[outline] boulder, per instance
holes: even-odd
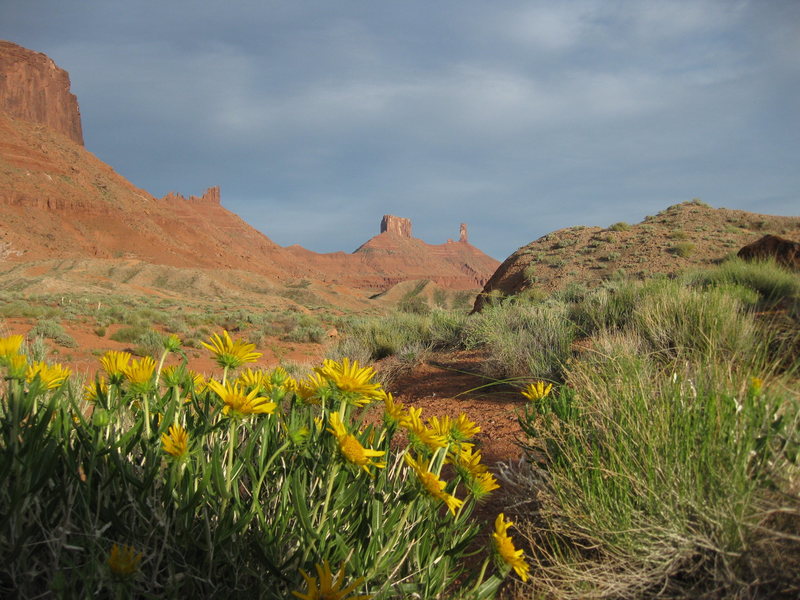
[[[796,270],[800,270],[800,243],[783,238],[774,235],[768,234],[756,241],[741,248],[737,254],[741,258],[745,260],[756,260],[773,259],[779,264]]]

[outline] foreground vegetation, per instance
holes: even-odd
[[[474,316],[408,301],[385,318],[333,318],[342,335],[325,362],[298,380],[282,369],[254,371],[241,366],[257,353],[253,344],[216,334],[196,342],[216,355],[221,373],[207,381],[188,371],[181,358],[185,348],[175,337],[160,337],[153,359],[112,352],[103,357],[103,377],[81,391],[60,367],[35,363],[16,335],[0,339],[0,361],[5,373],[0,444],[0,589],[4,594],[118,597],[246,594],[269,598],[490,598],[505,580],[502,596],[512,598],[795,598],[800,596],[800,422],[800,277],[770,263],[752,264],[734,260],[707,271],[644,281],[615,278],[592,290],[577,285],[548,296],[535,290],[495,301]],[[465,416],[423,421],[417,408],[400,406],[363,365],[379,360],[381,382],[435,353],[460,349],[479,350],[488,391],[497,386],[521,390],[519,418],[526,461],[487,469],[472,441],[476,426]],[[473,508],[499,485],[503,507],[492,513],[494,534],[480,534]]]
[[[100,360],[104,373],[79,394],[71,385],[68,368],[29,361],[22,351],[22,336],[0,337],[0,364],[6,381],[0,400],[0,591],[4,596],[113,597],[217,597],[233,593],[265,598],[319,598],[492,597],[503,577],[512,570],[526,578],[528,566],[508,533],[511,522],[499,513],[491,539],[479,539],[472,509],[498,486],[469,440],[478,429],[467,417],[422,421],[419,410],[401,405],[373,381],[374,371],[349,360],[326,361],[305,378],[297,381],[284,370],[240,370],[259,356],[254,345],[222,333],[204,344],[216,357],[222,375],[206,380],[180,364],[163,367],[166,357],[183,352],[177,336],[167,337],[160,362],[112,350]],[[382,405],[382,423],[363,424],[365,406]],[[466,557],[478,568],[465,571]]]
[[[421,354],[439,349],[480,348],[485,354],[483,369],[488,383],[517,385],[541,378],[556,384],[551,392],[527,403],[519,418],[528,461],[504,467],[501,478],[511,512],[531,544],[525,549],[533,563],[530,580],[515,591],[518,598],[714,598],[797,597],[800,593],[800,482],[798,478],[800,339],[800,277],[771,263],[751,264],[734,260],[707,271],[645,281],[611,280],[593,291],[575,286],[547,297],[533,289],[517,297],[499,300],[473,316],[438,313],[422,316],[401,313],[384,322],[366,319],[353,325],[339,350],[367,357],[390,356],[411,363]]]

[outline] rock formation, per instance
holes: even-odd
[[[187,201],[186,197],[181,194],[174,192],[170,192],[162,198],[162,202],[171,203],[177,201],[200,203],[214,205],[220,205],[221,201],[220,186],[214,186],[207,189],[201,197],[191,195]]]
[[[57,67],[52,59],[41,53],[34,52],[7,41],[0,40],[0,111],[15,118],[46,126],[66,136],[77,143],[83,145],[83,138],[80,114],[77,99],[70,91],[70,80],[67,72]]]
[[[460,226],[460,232],[459,241],[462,242],[468,242],[468,238],[467,225],[466,223],[461,223]]]
[[[782,265],[793,269],[800,270],[800,243],[796,242],[777,236],[768,234],[756,241],[741,248],[736,255],[745,260],[764,260],[773,259],[778,263]]]
[[[410,219],[398,217],[391,215],[384,215],[380,227],[380,233],[389,233],[408,238],[412,237],[412,225]]]

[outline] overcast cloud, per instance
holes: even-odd
[[[198,195],[208,186],[221,185],[223,204],[281,245],[297,243],[316,251],[351,251],[376,232],[383,213],[412,218],[415,235],[433,244],[457,237],[459,222],[469,223],[472,243],[499,259],[553,229],[580,224],[605,226],[617,221],[635,222],[668,206],[697,197],[714,206],[785,215],[800,215],[800,2],[713,0],[481,2],[462,0],[424,2],[143,0],[129,1],[4,0],[0,6],[0,37],[47,54],[69,73],[80,104],[87,148],[137,185],[160,197],[169,191]]]

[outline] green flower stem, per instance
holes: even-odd
[[[145,434],[148,439],[151,435],[150,419],[149,400],[149,396],[146,392],[143,396],[143,402],[145,421]]]
[[[338,475],[340,468],[337,462],[333,467],[328,480],[328,484],[326,492],[326,496],[323,504],[322,513],[317,529],[317,534],[321,533],[327,518],[328,509],[331,499],[334,480]]]
[[[155,382],[155,387],[158,391],[158,386],[162,369],[166,358],[170,351],[166,348],[162,353],[157,369],[156,373]]]
[[[235,418],[231,418],[230,423],[228,447],[227,460],[226,485],[226,496],[225,503],[231,494],[231,486],[233,477],[234,447],[236,444],[237,422]]]

